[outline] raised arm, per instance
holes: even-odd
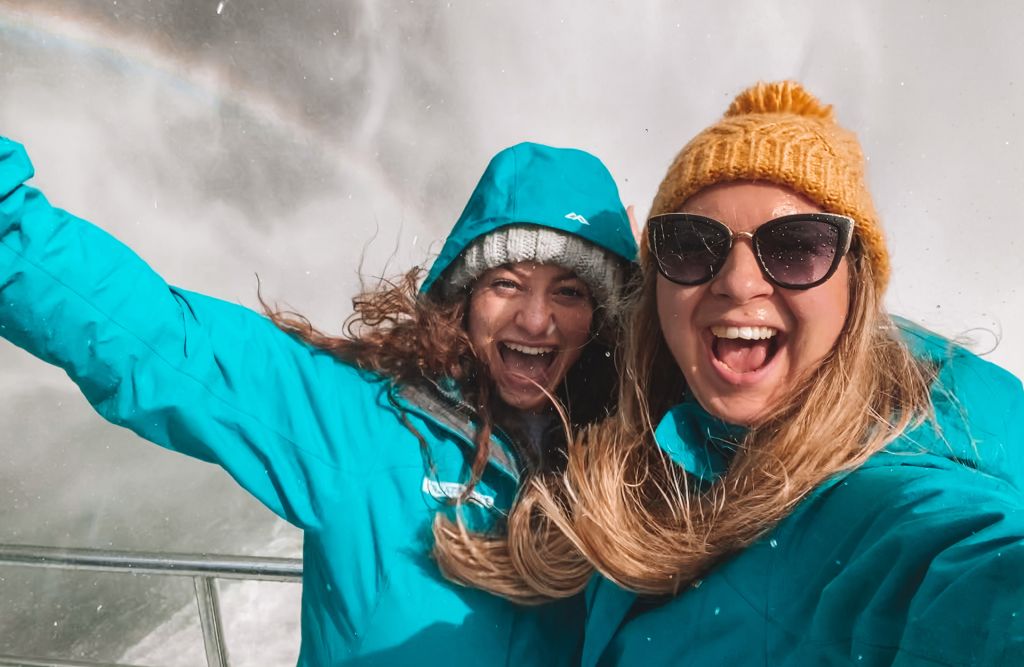
[[[34,170],[21,145],[0,137],[0,335],[39,358],[64,369],[101,416],[163,446],[221,465],[244,487],[280,516],[308,530],[319,525],[317,490],[331,486],[336,476],[349,474],[368,464],[364,433],[373,432],[385,408],[378,382],[281,332],[268,319],[245,308],[169,286],[130,249],[94,225],[50,205],[40,192],[24,184]],[[349,444],[363,452],[337,450]]]

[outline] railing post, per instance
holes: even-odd
[[[194,582],[200,621],[208,667],[228,667],[227,651],[224,643],[222,628],[220,620],[220,605],[215,583],[212,578],[203,576],[195,576]]]
[[[215,579],[300,582],[302,577],[302,563],[300,559],[172,553],[135,552],[0,544],[0,565],[8,565],[58,569],[189,577],[193,578],[208,667],[228,667],[228,657],[222,628],[219,599]],[[97,663],[60,659],[45,659],[0,655],[0,666],[11,665],[21,667],[100,667]],[[111,665],[108,667],[132,667],[128,665]]]

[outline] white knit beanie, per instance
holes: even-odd
[[[618,298],[625,279],[624,262],[616,255],[576,235],[537,225],[514,225],[501,228],[474,240],[453,263],[446,274],[444,289],[446,297],[453,298],[486,271],[499,266],[521,262],[535,262],[539,264],[554,264],[571,270],[590,287],[598,304],[610,310],[617,310]]]

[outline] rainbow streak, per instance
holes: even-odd
[[[55,46],[74,54],[79,54],[112,66],[128,76],[152,76],[176,90],[213,104],[228,103],[239,106],[255,119],[293,130],[301,134],[317,134],[316,129],[265,94],[205,60],[191,59],[181,53],[173,55],[149,41],[145,42],[127,35],[113,31],[89,17],[0,6],[0,36],[7,39],[15,38],[32,45]]]
[[[284,136],[292,136],[317,146],[333,157],[337,165],[352,175],[373,181],[395,200],[404,202],[407,198],[394,187],[389,177],[377,163],[316,127],[295,108],[286,107],[264,91],[244,82],[206,59],[193,58],[155,43],[114,31],[92,17],[70,12],[56,12],[48,9],[14,8],[0,0],[0,41],[21,42],[33,47],[56,48],[108,65],[128,77],[151,78],[178,92],[189,96],[214,108],[224,105],[234,106],[254,120],[279,129]]]

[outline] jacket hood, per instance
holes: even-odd
[[[901,318],[894,318],[904,340],[915,357],[931,365],[936,375],[931,392],[936,421],[923,423],[889,445],[887,451],[902,454],[925,451],[1008,482],[1024,491],[1024,447],[1020,447],[1024,433],[1024,394],[1020,380],[1008,371],[975,355],[954,342]]]
[[[493,157],[420,288],[422,293],[428,293],[461,253],[476,239],[502,227],[515,224],[531,224],[562,231],[582,238],[621,257],[625,263],[635,261],[637,245],[615,183],[607,169],[599,159],[584,151],[524,142],[503,150]]]

